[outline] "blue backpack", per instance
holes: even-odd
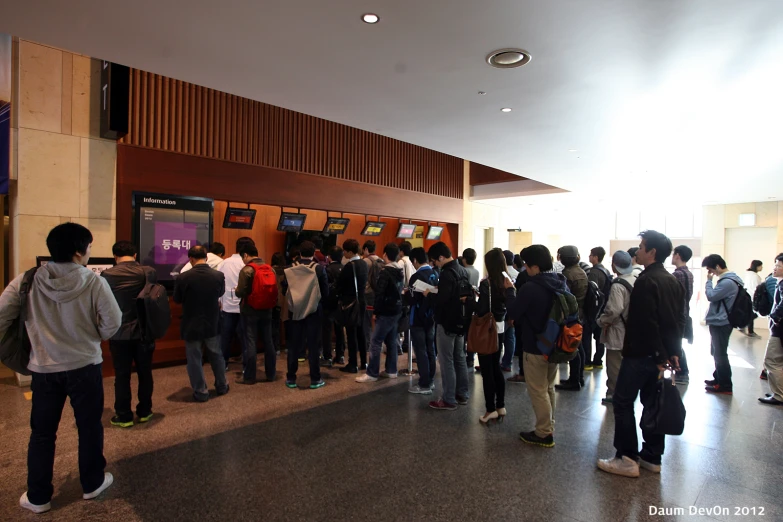
[[[582,339],[582,327],[578,318],[578,304],[575,297],[569,291],[556,291],[553,296],[552,306],[542,330],[536,333],[536,346],[550,364],[558,364],[571,361],[578,354]]]

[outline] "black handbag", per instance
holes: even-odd
[[[352,266],[355,288],[355,297],[351,302],[347,303],[339,302],[336,317],[336,322],[343,326],[361,326],[364,315],[364,311],[359,299],[359,293],[355,270],[355,266]]]
[[[32,268],[26,272],[20,284],[19,290],[20,310],[19,316],[15,318],[0,341],[0,361],[10,369],[22,375],[28,376],[32,373],[27,369],[31,352],[31,345],[25,324],[28,314],[28,300],[29,294],[37,268]]]
[[[679,392],[672,378],[664,378],[662,371],[657,381],[655,394],[645,403],[640,425],[643,431],[666,435],[681,435],[684,430],[686,411]]]

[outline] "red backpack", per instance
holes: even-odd
[[[259,264],[251,263],[247,266],[251,266],[255,271],[250,295],[246,298],[246,303],[252,308],[260,310],[266,310],[276,308],[278,301],[278,288],[276,275],[272,267],[266,264]]]

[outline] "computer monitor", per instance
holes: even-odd
[[[252,229],[256,215],[256,209],[250,209],[234,208],[228,207],[223,222],[223,228],[242,229]]]
[[[413,224],[401,224],[397,234],[397,238],[410,239],[414,236],[416,229],[417,225]]]
[[[440,226],[430,226],[426,239],[429,240],[440,240],[444,227]]]
[[[327,221],[322,232],[324,234],[344,234],[351,219],[345,218],[337,218],[329,217]]]
[[[280,217],[277,228],[278,231],[289,232],[302,232],[306,218],[306,214],[282,212]]]
[[[367,222],[364,228],[361,233],[362,236],[380,236],[386,224],[385,222],[371,222]]]

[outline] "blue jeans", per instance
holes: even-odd
[[[83,492],[91,493],[103,484],[106,461],[103,454],[104,430],[101,420],[104,404],[104,393],[101,363],[69,371],[50,373],[33,373],[31,387],[33,393],[30,420],[31,431],[27,455],[28,477],[28,499],[32,504],[41,505],[50,502],[53,492],[52,478],[55,455],[55,443],[65,401],[68,397],[74,413],[78,435],[78,454],[79,476]]]
[[[385,365],[386,372],[390,374],[397,374],[398,344],[398,333],[397,329],[400,313],[393,316],[376,316],[375,325],[372,334],[370,356],[367,370],[367,374],[373,377],[378,377],[380,370],[380,361],[384,342],[386,343],[387,349],[387,355]]]
[[[292,340],[292,345],[288,350],[287,358],[288,364],[287,382],[296,382],[297,375],[299,354],[303,354],[305,349],[305,342],[307,342],[309,362],[311,383],[316,383],[321,380],[320,361],[320,345],[322,333],[322,312],[320,308],[318,310],[301,320],[293,321],[289,321]]]
[[[276,351],[274,343],[272,339],[272,310],[260,311],[258,316],[244,316],[243,319],[245,330],[245,349],[243,355],[243,379],[247,382],[255,382],[257,371],[257,341],[260,332],[265,355],[264,359],[265,365],[265,373],[268,381],[273,381],[276,373]]]
[[[642,431],[644,441],[641,452],[639,452],[634,407],[635,400],[640,394],[642,404],[646,403],[655,396],[659,371],[655,362],[650,356],[643,358],[623,358],[613,396],[613,405],[615,420],[615,430],[614,443],[617,459],[626,456],[633,459],[639,457],[653,464],[660,464],[664,449],[664,435],[656,434]]]
[[[419,386],[422,388],[428,388],[433,383],[436,371],[436,361],[434,337],[435,337],[435,331],[434,326],[424,327],[419,327],[413,326],[410,330],[413,347],[417,360],[417,367],[419,374]]]
[[[215,388],[218,393],[225,393],[228,389],[228,385],[226,380],[225,363],[219,344],[220,336],[197,341],[185,341],[187,364],[187,370],[194,396],[200,399],[208,399],[209,396],[202,361],[202,345],[205,345],[207,349],[207,356],[211,365],[215,379]]]
[[[515,351],[516,342],[515,327],[513,326],[508,326],[508,322],[503,335],[504,339],[503,343],[504,349],[504,353],[501,365],[504,368],[513,368],[513,358]]]
[[[231,349],[231,343],[235,333],[240,341],[240,347],[244,363],[244,356],[245,348],[244,344],[245,329],[243,323],[243,319],[240,313],[229,313],[221,311],[221,330],[220,339],[222,352],[226,365],[228,365]]]
[[[456,404],[456,396],[467,399],[469,395],[465,349],[463,336],[446,332],[442,325],[437,325],[436,336],[438,348],[438,358],[440,365],[443,390],[442,397],[443,401],[450,404]]]

